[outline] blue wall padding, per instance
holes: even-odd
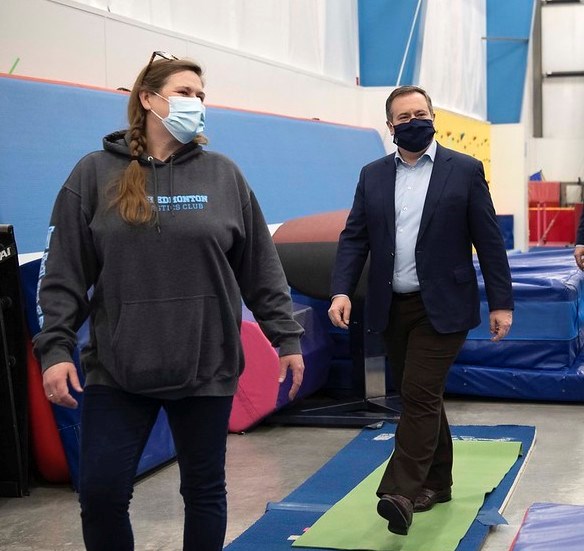
[[[377,0],[358,0],[359,36],[360,82],[361,86],[394,86],[398,84],[398,77],[418,2],[418,0],[401,0],[397,1]],[[423,10],[419,11],[404,68],[399,85],[414,84],[416,64],[420,51],[420,30],[422,26]]]
[[[210,143],[208,148],[226,154],[238,164],[257,196],[268,223],[282,222],[289,219],[330,210],[338,210],[350,207],[359,175],[362,166],[386,154],[379,134],[374,130],[320,122],[218,108],[209,108],[207,120]]]
[[[13,224],[20,254],[43,250],[52,207],[59,189],[78,160],[89,152],[101,148],[102,136],[126,126],[127,95],[114,92],[0,76],[0,149],[2,156],[0,167],[0,223]],[[238,163],[258,198],[269,224],[326,210],[349,208],[361,166],[385,154],[381,138],[376,130],[220,108],[208,107],[207,123],[210,149],[219,151]]]
[[[581,551],[584,546],[584,506],[580,505],[545,503],[534,503],[529,508],[516,538],[509,551],[546,551],[556,549],[564,551]]]
[[[520,122],[525,83],[526,71],[534,6],[534,0],[488,0],[486,4],[487,8],[487,38],[492,39],[487,41],[487,119],[494,124],[516,123]]]
[[[125,127],[127,96],[123,94],[49,83],[0,77],[0,149],[2,156],[0,167],[0,223],[13,224],[20,254],[43,250],[52,207],[58,191],[79,159],[88,152],[101,148],[102,137],[111,131]]]

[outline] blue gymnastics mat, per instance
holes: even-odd
[[[475,263],[479,278],[479,288],[481,296],[481,325],[470,331],[465,343],[449,373],[446,390],[451,393],[515,399],[563,401],[584,401],[584,284],[584,273],[576,267],[571,247],[512,254],[508,257],[512,276],[515,305],[512,328],[505,340],[495,343],[490,340],[488,303],[479,264]]]
[[[521,527],[509,551],[548,551],[554,549],[562,549],[562,551],[581,551],[584,547],[584,506],[580,505],[557,504],[551,503],[534,503],[529,508],[525,516]]]
[[[226,547],[226,551],[282,551],[291,549],[292,537],[301,535],[305,529],[315,523],[318,518],[357,485],[389,456],[393,450],[394,424],[384,424],[381,428],[365,429],[312,476],[280,502],[267,504],[266,512],[258,521]],[[488,534],[490,526],[507,523],[500,514],[517,481],[534,444],[536,434],[535,427],[510,425],[487,426],[469,425],[451,427],[453,438],[463,440],[490,440],[519,441],[522,445],[522,453],[496,489],[488,495],[476,518],[455,551],[478,551]],[[316,548],[302,548],[306,551],[322,551]]]

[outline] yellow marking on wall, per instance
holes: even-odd
[[[470,155],[483,163],[487,182],[491,185],[490,178],[491,151],[490,140],[491,131],[490,123],[482,121],[440,109],[436,109],[435,127],[437,131],[436,138],[441,145],[459,152]]]

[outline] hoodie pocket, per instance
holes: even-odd
[[[194,387],[200,363],[220,361],[223,333],[218,299],[214,296],[195,296],[181,298],[125,302],[122,306],[119,320],[112,341],[115,358],[115,371],[112,375],[123,388],[131,392],[153,394]]]

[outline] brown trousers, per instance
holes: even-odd
[[[388,327],[384,333],[384,341],[390,364],[393,381],[402,401],[402,411],[395,435],[395,448],[377,491],[377,495],[396,494],[407,497],[413,501],[423,487],[435,490],[443,490],[451,487],[453,455],[451,434],[443,404],[443,394],[448,371],[464,342],[469,331],[446,334],[436,333],[427,317],[420,293],[409,293],[404,295],[394,294],[391,307]]]

